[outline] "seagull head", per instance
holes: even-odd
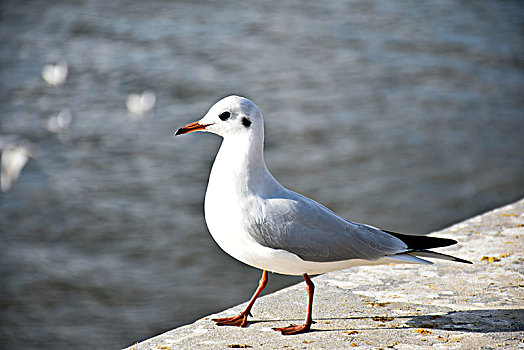
[[[211,132],[219,135],[223,137],[236,136],[244,136],[263,135],[263,118],[257,107],[253,102],[246,98],[238,96],[228,96],[219,101],[212,106],[203,118],[195,122],[186,125],[180,128],[176,131],[175,136],[197,131]]]

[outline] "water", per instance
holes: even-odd
[[[253,98],[266,118],[266,156],[268,167],[284,186],[316,199],[347,218],[402,232],[425,233],[524,196],[524,35],[524,7],[521,2],[389,1],[268,2],[148,1],[4,1],[0,4],[0,134],[16,134],[31,140],[38,149],[11,190],[0,194],[0,349],[67,349],[120,348],[248,299],[258,283],[259,271],[239,264],[220,250],[207,233],[202,211],[207,176],[221,139],[213,135],[194,134],[174,139],[171,134],[180,126],[197,119],[219,98],[234,93]],[[126,111],[126,96],[149,89],[156,92],[156,106],[141,118]],[[40,77],[44,65],[61,61],[68,62],[68,76],[64,85],[50,86]],[[45,129],[49,118],[68,108],[73,120],[66,131],[56,134]],[[300,278],[270,276],[269,291],[297,282]]]

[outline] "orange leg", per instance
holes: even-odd
[[[268,282],[268,272],[265,270],[263,270],[262,276],[259,282],[259,285],[245,310],[236,316],[224,318],[213,319],[219,327],[220,326],[227,325],[231,326],[235,326],[244,327],[247,325],[247,315],[251,316],[250,311],[255,301],[266,286]]]
[[[308,306],[306,319],[304,325],[299,325],[293,324],[287,327],[277,328],[272,329],[276,331],[280,331],[284,335],[288,335],[295,334],[304,333],[309,331],[311,326],[314,321],[312,321],[312,310],[314,290],[314,285],[311,280],[307,274],[303,274],[306,284],[306,288],[308,295]]]

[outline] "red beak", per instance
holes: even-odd
[[[197,131],[205,130],[205,128],[212,124],[198,124],[198,121],[191,123],[184,126],[180,128],[175,132],[175,136]]]

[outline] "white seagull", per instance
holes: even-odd
[[[19,177],[22,170],[29,160],[29,158],[34,157],[35,145],[26,139],[14,134],[10,134],[8,135],[0,135],[0,189],[3,193],[9,191]]]
[[[317,202],[285,188],[273,177],[267,168],[263,157],[264,128],[262,115],[254,103],[243,97],[229,96],[214,104],[203,118],[178,129],[174,135],[180,135],[196,131],[210,132],[223,136],[223,141],[212,168],[205,198],[205,219],[211,235],[224,251],[241,262],[263,270],[259,285],[245,310],[235,317],[213,319],[218,325],[245,326],[253,304],[268,282],[268,271],[290,275],[302,275],[305,279],[308,296],[307,316],[304,324],[273,329],[285,335],[308,332],[312,324],[312,308],[314,285],[308,276],[356,266],[396,263],[432,263],[417,256],[471,263],[465,260],[426,250],[456,244],[455,240],[431,237],[400,234],[346,220]]]

